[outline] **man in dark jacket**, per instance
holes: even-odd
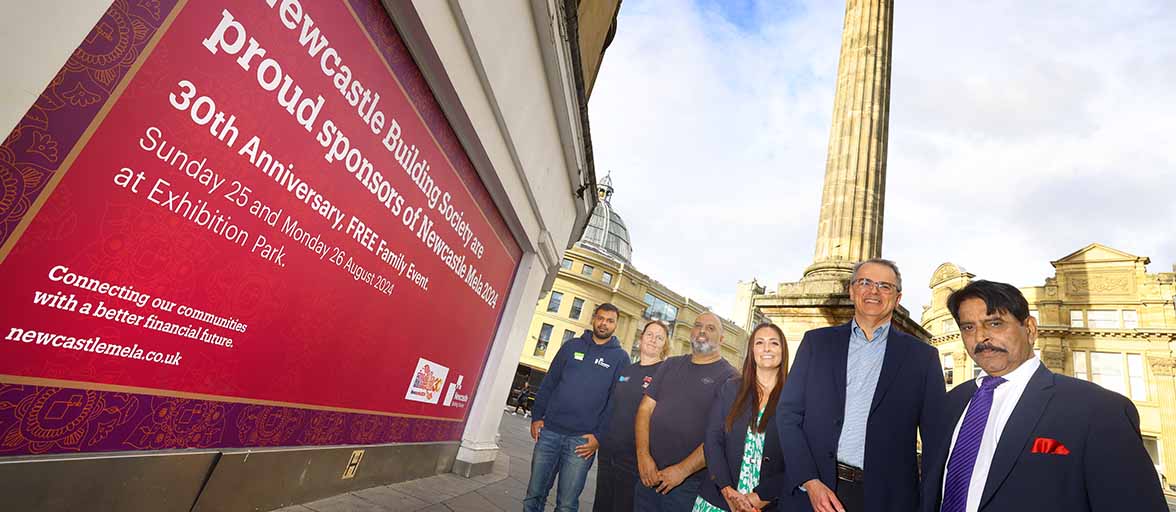
[[[1140,436],[1138,409],[1126,397],[1095,384],[1051,372],[1032,351],[1037,335],[1037,322],[1029,313],[1028,302],[1015,286],[980,279],[953,293],[947,302],[969,356],[983,371],[978,378],[955,387],[948,395],[947,411],[942,417],[946,434],[936,444],[925,443],[924,512],[991,512],[1015,510],[1083,512],[1138,511],[1168,511],[1157,475]]]
[[[525,512],[539,512],[543,510],[549,492],[558,474],[557,511],[578,511],[579,497],[583,489],[604,429],[608,424],[609,401],[617,374],[630,363],[629,356],[613,335],[618,317],[618,308],[606,302],[595,309],[592,320],[592,331],[586,331],[581,337],[567,340],[557,352],[541,385],[532,409],[531,435],[537,441],[533,453],[531,473],[524,504]]]
[[[938,353],[934,347],[891,327],[892,315],[901,297],[901,277],[894,262],[878,258],[857,264],[848,291],[855,308],[854,318],[849,324],[813,330],[805,334],[779,400],[777,423],[788,478],[787,489],[801,491],[806,499],[796,500],[801,509],[822,512],[908,512],[917,509],[919,502],[919,475],[916,463],[916,431],[921,432],[924,443],[937,441],[946,394]]]

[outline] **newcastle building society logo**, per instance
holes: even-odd
[[[439,402],[444,384],[449,371],[449,368],[420,357],[405,399],[434,404]]]

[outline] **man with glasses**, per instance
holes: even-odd
[[[809,331],[804,336],[779,400],[777,424],[786,466],[787,486],[807,495],[808,500],[798,500],[817,512],[853,512],[912,511],[919,506],[919,473],[916,464],[916,431],[921,431],[923,442],[938,441],[946,393],[936,348],[891,327],[892,315],[901,298],[901,276],[894,262],[877,257],[855,265],[848,291],[854,306],[854,317],[848,324]]]

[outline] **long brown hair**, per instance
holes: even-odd
[[[751,423],[755,431],[762,433],[766,431],[767,424],[776,407],[783,386],[787,376],[789,361],[789,352],[785,336],[781,329],[773,323],[766,322],[758,325],[749,333],[745,359],[742,371],[742,380],[734,403],[726,418],[725,429],[728,433],[732,430],[734,421],[744,414],[752,414]],[[774,330],[781,342],[781,360],[775,385],[768,395],[768,400],[765,407],[765,414],[756,425],[754,418],[756,410],[760,401],[759,388],[756,371],[756,364],[753,350],[755,336],[758,331],[765,328]]]

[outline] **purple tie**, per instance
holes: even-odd
[[[993,400],[994,388],[1007,381],[1000,377],[985,377],[981,385],[972,397],[955,442],[947,467],[941,512],[965,512],[972,474]]]

